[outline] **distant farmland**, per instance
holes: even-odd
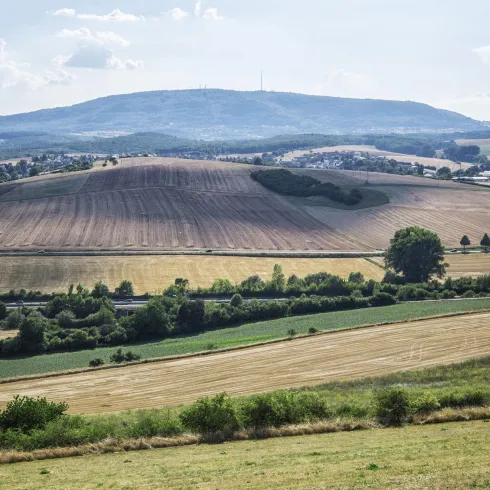
[[[294,170],[298,173],[308,173],[323,181],[333,182],[347,190],[354,188],[368,189],[386,197],[384,201],[366,199],[368,205],[381,204],[363,209],[337,209],[330,201],[279,196],[250,179],[250,173],[257,167],[228,163],[157,158],[124,159],[118,167],[74,175],[42,177],[0,186],[0,250],[165,250],[318,251],[369,251],[386,248],[395,231],[403,227],[416,224],[438,232],[446,246],[457,246],[462,234],[477,236],[490,227],[488,204],[490,189],[427,179],[384,174],[370,174],[369,187],[364,187],[365,177],[356,172],[320,170]]]
[[[382,280],[384,272],[380,267],[364,259],[359,258],[345,259],[288,258],[195,256],[168,256],[134,256],[86,257],[80,256],[62,257],[0,257],[0,292],[23,289],[47,292],[67,291],[68,285],[81,283],[89,288],[100,279],[113,290],[123,280],[127,279],[133,282],[136,294],[153,293],[160,292],[172,284],[178,276],[189,280],[192,287],[210,287],[215,279],[222,278],[230,280],[233,284],[239,283],[248,277],[257,274],[264,280],[270,280],[274,264],[281,264],[287,276],[295,274],[301,278],[311,273],[327,272],[347,278],[351,272],[361,272],[368,279]]]
[[[341,146],[325,147],[310,150],[301,150],[290,152],[285,155],[285,160],[291,160],[297,157],[307,154],[311,152],[316,153],[328,153],[344,151],[362,152],[366,152],[374,156],[382,156],[401,162],[411,163],[413,164],[417,162],[425,166],[432,166],[437,168],[448,167],[453,171],[459,170],[460,165],[451,161],[438,158],[419,157],[414,155],[409,155],[386,151],[376,149],[374,146],[364,145],[345,145]],[[463,163],[461,166],[463,169],[471,167],[472,165],[468,163]],[[490,146],[490,140],[486,140],[488,143]]]

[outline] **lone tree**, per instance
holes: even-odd
[[[425,229],[418,227],[409,227],[396,232],[389,248],[385,254],[385,260],[386,266],[392,268],[398,273],[403,273],[408,282],[427,282],[433,274],[440,278],[446,273],[446,265],[444,262],[444,248],[437,234]]]
[[[480,245],[484,248],[485,252],[488,252],[488,248],[490,247],[490,238],[486,232],[480,243]]]
[[[466,247],[470,246],[471,244],[471,242],[468,236],[466,235],[464,235],[461,240],[460,243],[461,247],[462,245],[464,249],[464,253],[466,253]]]

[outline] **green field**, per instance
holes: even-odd
[[[0,466],[0,479],[2,487],[12,490],[39,489],[59,490],[68,488],[133,489],[164,488],[168,489],[197,488],[207,489],[304,488],[354,489],[361,488],[409,488],[414,490],[432,488],[456,489],[469,488],[490,488],[490,472],[488,466],[488,441],[490,437],[490,423],[476,421],[458,423],[365,431],[236,442],[217,445],[201,445],[145,451],[24,463]]]
[[[287,337],[289,329],[293,329],[299,334],[306,334],[309,328],[315,328],[320,331],[344,329],[381,323],[390,323],[438,316],[445,314],[490,310],[490,298],[477,300],[426,302],[402,304],[385,307],[337,312],[295,317],[244,325],[239,327],[223,329],[190,336],[168,339],[164,341],[128,346],[123,347],[138,353],[145,359],[196,353],[204,351],[258,343]],[[19,376],[40,374],[88,367],[89,361],[97,357],[103,358],[107,363],[115,347],[92,350],[54,354],[14,359],[0,359],[0,378],[7,378]]]

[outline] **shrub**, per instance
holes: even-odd
[[[296,330],[292,329],[289,329],[287,332],[288,336],[291,337],[295,337],[297,334]]]
[[[244,426],[257,430],[269,427],[278,427],[290,424],[296,424],[309,421],[328,418],[330,413],[323,399],[315,392],[294,393],[286,391],[276,393],[257,395],[250,398],[242,407],[242,413]]]
[[[125,354],[120,347],[110,358],[110,362],[118,364],[125,362],[130,362],[137,361],[141,359],[141,356],[133,353],[132,351],[127,351]]]
[[[386,388],[375,393],[375,414],[381,422],[387,425],[392,425],[399,426],[403,424],[408,415],[410,405],[408,393],[404,390],[400,388]]]
[[[378,293],[371,297],[370,302],[371,305],[377,307],[382,306],[386,306],[396,304],[396,298],[387,293],[381,292]]]
[[[471,298],[475,297],[475,295],[474,291],[470,290],[469,290],[467,291],[463,294],[464,299],[465,298]]]
[[[435,411],[439,409],[441,405],[436,397],[432,393],[426,392],[420,397],[415,400],[412,404],[412,408],[413,412],[421,414],[428,414]]]
[[[317,330],[315,327],[311,327],[308,329],[308,333],[310,334],[314,334],[318,332],[318,328]]]
[[[101,366],[105,364],[104,360],[100,358],[98,358],[91,360],[89,363],[89,367],[91,367],[93,368]]]
[[[236,308],[242,305],[243,301],[243,299],[241,295],[239,294],[235,294],[232,298],[230,303],[232,307]]]
[[[182,425],[180,420],[163,414],[155,410],[150,411],[140,411],[136,412],[136,419],[128,428],[128,435],[133,438],[150,437],[168,437],[178,435],[183,433]]]
[[[232,436],[241,426],[237,409],[231,398],[224,393],[211,397],[205,397],[200,399],[180,414],[180,419],[184,427],[207,438],[228,437]]]
[[[12,401],[8,402],[6,408],[0,414],[0,426],[3,430],[14,429],[26,433],[34,429],[43,429],[48,423],[57,419],[63,415],[69,407],[66,403],[62,403],[48,402],[46,398],[39,398],[35,399],[26,396],[22,397],[16,395]]]
[[[481,390],[471,390],[466,392],[458,394],[451,393],[440,396],[439,400],[441,407],[454,407],[458,408],[470,406],[483,406],[487,405],[490,401],[490,394],[485,392]]]

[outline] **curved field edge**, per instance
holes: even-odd
[[[329,332],[421,320],[425,319],[490,311],[490,299],[409,303],[375,308],[324,313],[273,320],[206,332],[192,336],[169,339],[159,342],[123,346],[125,350],[129,349],[145,358],[140,363],[159,362],[172,359],[212,354],[270,343],[283,342],[288,335],[288,330],[294,329],[299,336],[308,334],[309,328],[314,328],[321,332]],[[14,359],[0,359],[0,384],[8,382],[57,376],[64,374],[80,373],[95,370],[87,368],[91,359],[102,358],[107,364],[116,347],[105,347],[96,349],[66,353],[52,354]],[[109,365],[99,369],[121,368]]]
[[[490,332],[488,328],[489,313],[480,313],[470,316],[422,320],[409,324],[402,323],[301,338],[291,342],[283,342],[212,355],[147,364],[127,366],[123,368],[53,377],[48,379],[22,381],[0,385],[0,400],[2,405],[17,393],[29,396],[43,395],[54,401],[66,401],[70,407],[70,413],[112,413],[126,410],[174,407],[192,402],[202,396],[226,391],[233,396],[244,396],[277,390],[314,386],[320,383],[367,378],[474,359],[490,353]]]
[[[408,426],[402,429],[378,429],[352,432],[357,427],[346,427],[344,432],[333,430],[303,431],[299,428],[290,432],[278,430],[265,440],[245,440],[219,445],[197,445],[197,440],[182,438],[178,447],[169,447],[167,441],[160,439],[135,441],[131,444],[80,448],[65,451],[67,457],[85,455],[82,466],[79,459],[59,459],[61,450],[53,450],[42,455],[22,454],[12,456],[13,461],[26,461],[37,459],[58,459],[50,461],[27,462],[0,468],[0,474],[3,482],[12,490],[25,488],[26,482],[34,482],[38,489],[91,488],[136,488],[143,482],[152,488],[182,488],[189,485],[189,461],[192,461],[192,480],[205,482],[212,488],[262,488],[267,487],[300,488],[324,487],[326,483],[329,488],[388,488],[395,482],[398,488],[485,488],[487,479],[487,460],[486,441],[490,434],[489,424],[473,421],[451,423],[443,428],[433,425]],[[289,440],[281,439],[287,435],[299,436]],[[127,454],[129,450],[141,450]],[[112,454],[94,455],[103,452]]]

